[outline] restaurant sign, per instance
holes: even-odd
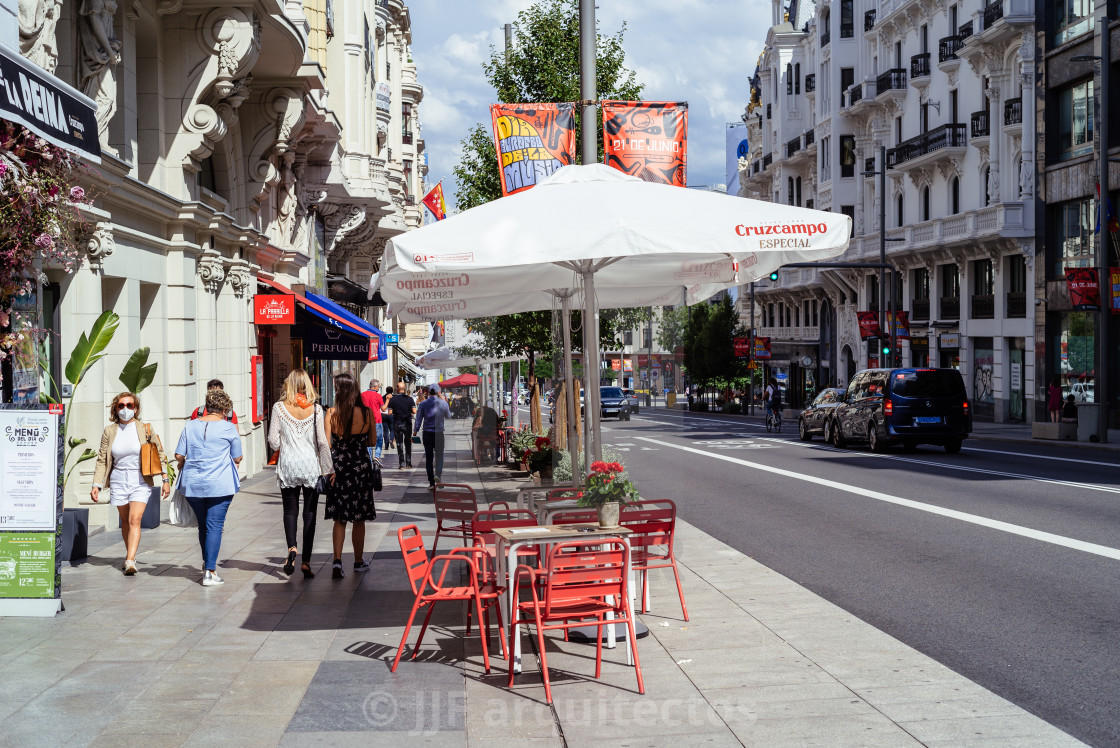
[[[264,294],[256,294],[254,298],[254,324],[295,325],[295,297],[290,295]]]

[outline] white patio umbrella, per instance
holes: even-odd
[[[496,400],[497,396],[494,392],[495,380],[489,371],[484,371],[482,367],[511,362],[519,362],[521,358],[516,356],[496,357],[472,357],[466,356],[452,348],[445,346],[431,350],[417,358],[415,365],[422,369],[437,370],[473,366],[477,368],[480,379],[480,388],[482,392],[486,393],[486,397]],[[510,424],[516,428],[518,420],[518,414],[515,406],[512,410]]]
[[[440,222],[396,236],[388,242],[380,271],[371,281],[371,294],[379,291],[399,319],[439,319],[501,314],[550,308],[554,297],[563,299],[565,310],[572,295],[582,290],[587,320],[598,320],[598,306],[639,306],[698,302],[724,288],[756,280],[787,263],[831,259],[846,251],[852,229],[848,216],[645,182],[601,164],[563,167],[533,189],[479,206]],[[588,387],[587,400],[593,456],[601,454],[597,387]],[[598,369],[598,325],[587,324],[586,370]]]

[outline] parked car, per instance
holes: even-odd
[[[623,393],[629,402],[632,414],[635,414],[639,412],[639,396],[633,389],[627,388],[622,388]]]
[[[845,390],[838,388],[826,388],[817,395],[812,402],[799,416],[799,434],[802,441],[810,441],[814,435],[824,433],[825,422],[830,416],[833,410],[843,397]]]
[[[632,409],[628,400],[621,388],[610,386],[600,386],[600,406],[601,418],[616,417],[620,420],[630,420]],[[549,411],[549,423],[555,422],[556,407],[564,407],[563,400],[552,404]],[[585,406],[583,392],[580,394],[580,411],[582,416]]]
[[[880,452],[894,444],[900,444],[908,451],[923,443],[943,446],[948,453],[958,453],[972,429],[971,409],[962,377],[956,369],[909,368],[905,369],[870,369],[857,373],[825,421],[824,438],[840,449],[850,442],[867,442],[873,451]]]

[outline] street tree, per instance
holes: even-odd
[[[482,66],[501,103],[541,102],[552,103],[579,101],[579,0],[541,0],[520,14],[513,25],[513,40],[508,51],[491,47],[490,58]],[[552,351],[551,311],[540,311],[471,320],[467,325],[482,338],[472,352],[490,356],[525,355],[528,361],[528,384],[531,395],[531,426],[541,428],[536,370],[537,355]],[[455,193],[458,209],[465,210],[501,198],[499,166],[489,126],[477,123],[460,143],[462,155],[454,170],[457,185]],[[624,26],[611,36],[597,35],[597,99],[640,99],[641,87],[625,64]],[[601,340],[612,340],[648,318],[646,310],[603,310],[600,316]],[[595,129],[602,159],[602,122]],[[581,329],[581,320],[573,319],[573,330]],[[579,341],[573,339],[573,347],[580,348]]]

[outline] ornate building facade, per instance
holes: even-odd
[[[320,294],[373,325],[382,324],[378,309],[365,306],[365,290],[388,237],[421,225],[415,196],[423,188],[423,142],[419,133],[419,104],[423,94],[410,53],[411,19],[401,0],[207,2],[199,0],[138,0],[125,4],[19,0],[21,54],[96,100],[103,158],[86,187],[99,197],[92,210],[87,262],[72,275],[47,268],[45,313],[55,334],[48,345],[54,374],[77,340],[103,310],[114,309],[123,320],[105,361],[93,369],[77,395],[70,429],[94,444],[107,419],[106,403],[122,388],[116,376],[131,350],[147,345],[159,367],[155,383],[142,394],[142,411],[172,451],[185,417],[204,399],[206,380],[220,377],[235,403],[246,455],[240,470],[248,476],[262,469],[266,459],[266,413],[284,376],[294,366],[315,366],[324,386],[339,368],[389,383],[397,376],[392,358],[369,362],[310,362],[288,330],[254,326],[253,296],[276,286]],[[90,463],[84,463],[69,484],[67,503],[88,505]],[[263,380],[251,369],[251,357],[260,355],[267,365]]]
[[[775,281],[756,284],[759,335],[772,338],[772,369],[789,382],[791,401],[797,404],[821,386],[845,384],[859,368],[892,365],[958,367],[964,375],[977,418],[1032,421],[1041,383],[1036,374],[1035,241],[1035,4],[1033,0],[795,0],[784,15],[778,2],[744,116],[753,152],[740,165],[740,195],[849,214],[855,223],[852,244],[842,262],[879,263],[881,231],[885,231],[887,263],[898,271],[894,282],[888,272],[881,292],[877,269],[788,269]],[[861,340],[856,311],[889,310],[892,292],[897,309],[908,312],[911,336],[887,355],[880,340]]]

